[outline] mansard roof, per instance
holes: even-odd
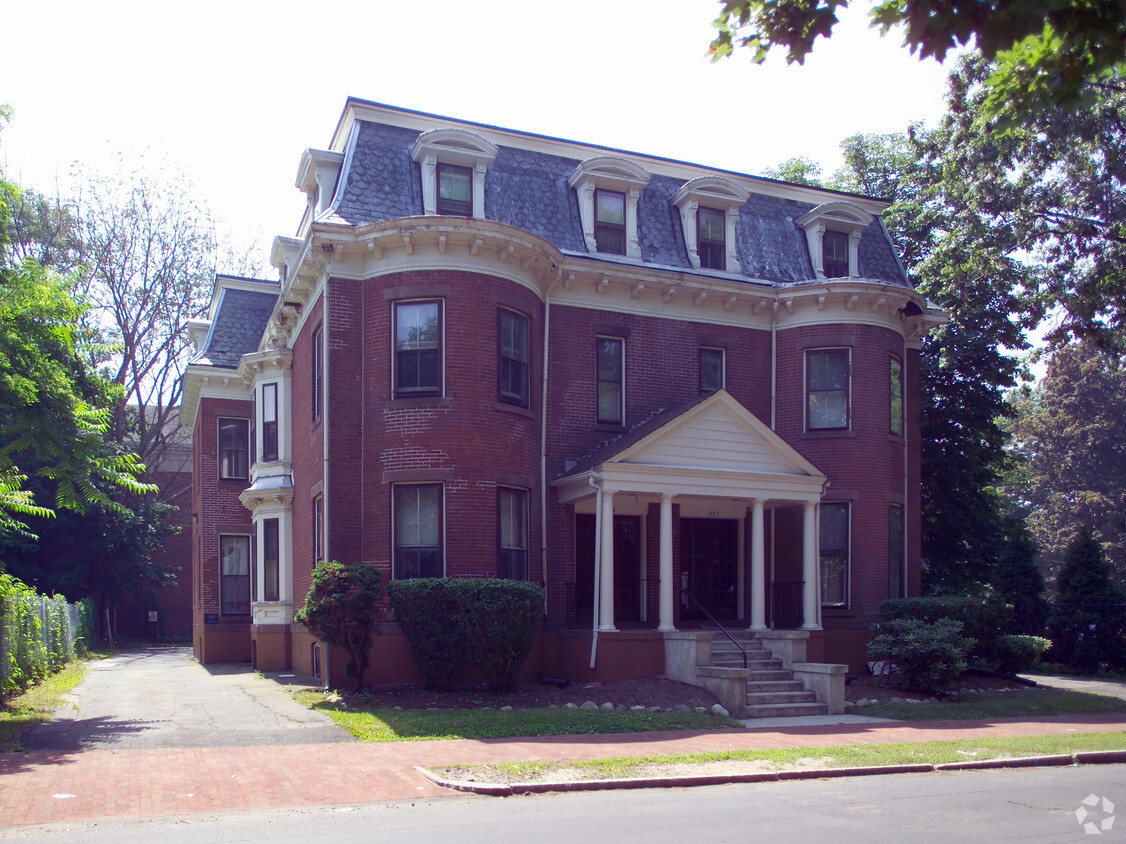
[[[548,241],[564,253],[612,261],[621,259],[587,251],[578,201],[569,179],[581,164],[600,155],[619,158],[652,174],[638,199],[638,232],[642,264],[699,274],[689,261],[680,214],[674,200],[687,183],[703,178],[731,184],[749,195],[739,209],[735,232],[742,277],[786,285],[815,279],[805,233],[798,221],[824,204],[852,200],[878,213],[887,204],[870,198],[800,186],[691,164],[517,132],[351,100],[345,112],[355,119],[343,120],[335,143],[345,157],[332,208],[335,221],[356,225],[424,214],[421,170],[410,154],[423,133],[455,124],[497,147],[496,157],[488,166],[484,183],[484,217],[523,229]],[[857,260],[859,277],[905,287],[909,286],[883,225],[868,225],[860,239]]]
[[[218,276],[216,280],[215,296],[212,303],[210,326],[206,338],[189,364],[196,365],[208,365],[222,368],[237,369],[242,356],[257,350],[276,303],[280,286],[279,282],[257,281]]]

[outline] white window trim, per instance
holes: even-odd
[[[487,169],[495,159],[499,148],[481,136],[465,130],[452,128],[439,128],[424,132],[419,136],[411,150],[412,161],[421,164],[424,214],[430,216],[437,215],[437,164],[442,163],[469,167],[472,172],[472,218],[485,218],[484,205],[484,188]]]
[[[732,181],[721,177],[700,177],[686,183],[672,196],[671,202],[680,212],[685,243],[691,265],[697,269],[701,268],[698,245],[697,215],[700,207],[713,208],[725,212],[726,225],[725,234],[726,272],[741,273],[742,268],[737,256],[736,237],[736,224],[740,210],[751,194]]]
[[[843,232],[849,236],[849,278],[859,278],[858,263],[858,246],[864,230],[872,223],[873,216],[852,202],[840,201],[833,201],[819,205],[795,221],[805,232],[814,274],[817,279],[824,279],[823,238],[826,231],[831,230]]]
[[[595,235],[595,189],[623,192],[626,202],[625,228],[626,246],[625,258],[641,259],[641,253],[638,229],[638,203],[641,191],[648,185],[651,175],[641,167],[625,159],[609,156],[604,156],[583,160],[568,179],[568,185],[576,190],[584,239],[589,252],[598,253]]]
[[[802,387],[804,427],[805,433],[816,432],[839,433],[851,431],[853,427],[852,388],[853,369],[852,364],[853,353],[851,346],[827,346],[823,347],[811,347],[803,350],[803,383]],[[810,400],[809,377],[809,359],[813,352],[844,351],[846,355],[847,378],[846,397],[846,411],[848,423],[844,428],[811,428],[809,416]]]

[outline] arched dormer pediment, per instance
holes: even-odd
[[[485,217],[484,206],[484,184],[486,172],[500,150],[497,146],[480,135],[463,129],[446,127],[428,130],[420,134],[411,150],[411,159],[421,166],[422,177],[424,214],[431,215],[442,213],[439,208],[440,203],[438,169],[443,165],[468,169],[471,187],[467,213],[463,210],[446,212],[480,219]]]
[[[741,271],[736,249],[736,224],[740,207],[749,199],[749,193],[730,179],[720,177],[704,176],[686,182],[672,197],[670,202],[679,209],[687,253],[692,267],[735,272]],[[723,214],[723,241],[721,249],[716,248],[714,225],[704,236],[711,235],[710,243],[705,242],[707,255],[701,258],[700,208],[715,210]]]
[[[638,218],[637,207],[641,192],[649,183],[651,174],[638,165],[626,159],[610,156],[600,156],[582,161],[568,179],[568,185],[576,190],[584,238],[588,251],[624,255],[631,258],[640,258],[641,254],[637,222]],[[622,195],[614,200],[621,205],[622,222],[619,227],[621,240],[620,247],[616,238],[609,248],[605,239],[599,244],[599,227],[605,220],[601,218],[599,202],[604,199],[596,196],[599,191]]]
[[[847,277],[859,277],[858,262],[858,252],[859,242],[864,230],[872,223],[873,216],[855,204],[844,200],[835,200],[818,205],[795,221],[805,231],[815,277],[819,279],[827,277],[826,265],[832,266],[827,257],[825,244],[827,232],[831,241],[839,241],[842,235],[847,239]],[[842,273],[834,272],[833,277],[840,277]]]
[[[332,199],[344,160],[344,153],[311,149],[306,149],[301,156],[295,186],[306,194],[311,218],[315,218],[331,206]]]

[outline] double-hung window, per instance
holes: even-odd
[[[621,425],[625,422],[624,405],[625,379],[624,340],[620,338],[600,337],[597,340],[597,422],[609,424]]]
[[[245,535],[220,536],[220,609],[222,615],[249,615],[250,609],[250,537]]]
[[[263,581],[263,592],[262,601],[278,601],[280,593],[279,581],[280,571],[279,544],[279,519],[267,519],[262,522],[263,550],[262,559]]]
[[[278,387],[276,383],[262,384],[262,436],[261,459],[265,462],[273,462],[278,460],[278,404],[277,397]]]
[[[700,207],[697,212],[697,249],[701,268],[708,269],[727,270],[726,247],[726,214],[722,211],[712,208]]]
[[[441,577],[443,573],[442,523],[443,501],[443,488],[441,484],[403,484],[394,486],[393,506],[394,512],[394,578],[399,579],[422,577]]]
[[[311,400],[312,418],[315,422],[321,417],[323,404],[323,378],[324,366],[323,333],[322,327],[318,327],[312,338],[311,364],[312,374],[312,395]]]
[[[806,351],[806,382],[807,430],[847,430],[850,422],[849,379],[849,349],[822,349]]]
[[[626,197],[622,192],[599,189],[595,191],[595,239],[598,252],[622,255],[626,255]]]
[[[890,403],[890,429],[891,433],[902,436],[904,432],[903,376],[901,360],[892,355],[889,359]]]
[[[395,304],[395,393],[397,397],[416,395],[440,395],[442,387],[442,342],[441,301],[402,301]]]
[[[899,505],[891,505],[889,509],[889,598],[898,598],[906,596],[905,585],[905,537],[904,508]]]
[[[473,175],[470,167],[439,162],[437,166],[437,211],[439,215],[471,217],[473,208]]]
[[[823,264],[825,278],[833,278],[848,277],[850,273],[849,256],[849,236],[845,232],[830,230],[826,230],[822,238]]]
[[[528,548],[527,525],[527,491],[519,489],[498,487],[498,577],[519,580],[527,580],[527,560]]]
[[[699,351],[699,375],[700,389],[701,393],[717,391],[725,386],[725,350],[721,348],[701,347]]]
[[[325,560],[324,543],[324,500],[322,495],[318,495],[313,500],[313,558],[314,566]]]
[[[821,604],[828,606],[846,606],[848,602],[848,589],[850,538],[850,508],[848,502],[821,503],[820,510],[820,560]]]
[[[499,397],[501,401],[527,407],[529,402],[529,321],[526,316],[503,308],[499,310],[498,330],[499,342]]]
[[[247,480],[249,476],[249,419],[238,419],[222,418],[218,420],[219,462],[219,478],[224,479]]]

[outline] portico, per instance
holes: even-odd
[[[819,588],[818,509],[827,477],[722,389],[684,407],[667,411],[588,458],[554,483],[560,501],[595,513],[594,625],[599,633],[616,632],[615,605],[615,531],[610,528],[619,509],[615,501],[626,498],[635,509],[639,503],[657,505],[659,516],[658,631],[674,632],[677,595],[674,567],[674,504],[684,511],[715,517],[736,512],[749,535],[749,566],[739,566],[739,581],[746,567],[750,582],[750,601],[745,613],[751,630],[767,630],[766,593],[766,513],[775,507],[801,507],[802,630],[821,629]]]

